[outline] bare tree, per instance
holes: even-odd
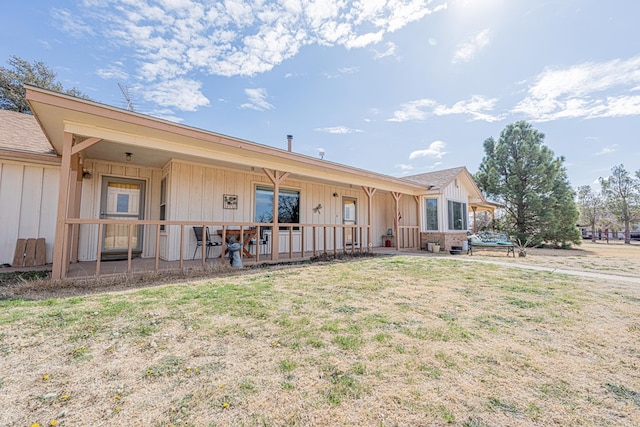
[[[30,108],[25,98],[25,92],[24,85],[27,84],[73,96],[89,99],[87,96],[75,88],[65,90],[62,84],[56,81],[56,73],[49,68],[44,62],[38,61],[31,63],[23,59],[16,56],[11,56],[8,61],[9,68],[0,67],[0,109],[9,110],[24,113],[31,114]]]
[[[604,206],[601,194],[592,190],[591,186],[587,185],[578,188],[577,191],[578,202],[577,202],[580,213],[580,219],[582,224],[588,224],[591,228],[591,238],[592,242],[596,242],[596,227],[604,216]]]
[[[624,226],[625,244],[630,244],[630,226],[632,222],[640,220],[640,178],[635,178],[628,173],[622,165],[612,167],[612,174],[606,178],[600,178],[602,192],[609,212]]]

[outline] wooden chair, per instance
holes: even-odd
[[[196,238],[196,246],[194,252],[193,258],[194,260],[199,247],[200,249],[205,243],[206,247],[206,258],[210,257],[209,256],[209,252],[212,247],[221,246],[222,244],[221,242],[213,241],[211,238],[208,227],[206,227],[206,242],[203,242],[203,227],[199,226],[193,226],[193,230]]]

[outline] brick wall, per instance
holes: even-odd
[[[467,236],[466,232],[420,232],[420,247],[426,250],[428,242],[439,243],[442,251],[450,251],[452,246],[463,246],[463,241],[467,241]]]

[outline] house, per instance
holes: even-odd
[[[453,246],[463,246],[463,242],[467,240],[467,231],[471,228],[474,233],[476,229],[476,216],[478,212],[490,212],[492,216],[498,205],[485,200],[473,178],[465,167],[459,167],[405,177],[408,181],[419,184],[425,187],[426,191],[422,197],[424,201],[424,218],[421,224],[421,248],[429,242],[437,242],[448,251]],[[470,228],[468,222],[469,212],[473,213],[473,220]]]
[[[55,152],[44,135],[34,116],[0,109],[0,264],[12,264],[17,238],[43,238],[48,242],[54,243],[56,216],[60,170],[60,157]],[[51,263],[53,259],[53,245],[46,245],[46,262]]]
[[[468,211],[490,209],[465,167],[404,178],[396,178],[295,153],[289,137],[289,149],[279,149],[167,121],[34,87],[26,86],[26,96],[39,126],[54,152],[16,154],[10,168],[29,167],[30,160],[42,170],[50,169],[47,189],[36,194],[25,208],[42,215],[46,208],[48,222],[39,228],[21,231],[20,214],[13,213],[8,224],[12,231],[2,235],[2,246],[11,247],[16,237],[46,236],[54,280],[67,277],[71,268],[78,262],[93,262],[98,276],[103,261],[112,258],[127,259],[127,271],[131,271],[136,258],[156,261],[151,268],[157,270],[162,263],[173,263],[181,268],[193,257],[205,265],[209,248],[199,248],[193,227],[207,227],[212,239],[221,244],[215,257],[222,257],[228,236],[235,235],[242,240],[244,256],[273,261],[331,251],[366,250],[391,244],[395,249],[424,247],[431,239],[439,239],[445,249],[462,241],[466,235]],[[15,205],[24,191],[9,193],[5,203]],[[10,139],[13,148],[3,149],[3,155],[20,146]],[[3,172],[0,189],[7,187]],[[3,253],[2,262],[12,259]],[[50,163],[36,163],[42,157]]]

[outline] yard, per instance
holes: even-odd
[[[640,284],[582,278],[437,257],[401,255],[246,271],[212,279],[193,279],[105,292],[82,292],[82,286],[75,288],[72,296],[55,296],[45,299],[7,299],[0,302],[0,425],[192,426],[538,426],[543,425],[640,426]],[[638,277],[640,247],[585,243],[580,250],[559,252],[535,250],[523,259],[488,253],[476,258],[557,266],[567,269],[592,269]],[[25,286],[25,295],[38,296],[37,284]]]

